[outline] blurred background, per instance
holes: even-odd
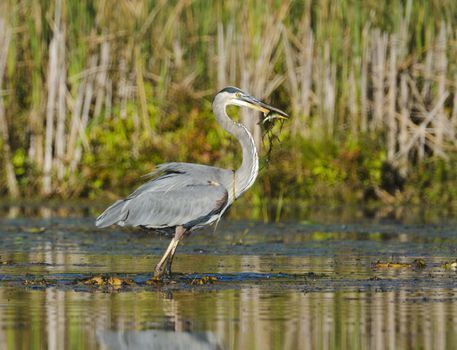
[[[211,111],[212,98],[223,86],[234,85],[287,111],[292,116],[279,133],[268,158],[269,142],[258,128],[255,117],[233,109],[231,113],[249,125],[262,149],[262,173],[253,190],[247,193],[244,200],[251,204],[306,202],[335,204],[371,202],[393,204],[429,202],[447,204],[457,202],[457,133],[457,43],[456,38],[457,4],[454,0],[407,1],[305,0],[301,1],[121,0],[117,1],[61,0],[3,0],[0,5],[0,178],[0,194],[11,197],[103,198],[110,200],[126,194],[141,182],[140,176],[154,169],[155,164],[170,161],[187,161],[237,168],[241,156],[238,144],[217,125]]]

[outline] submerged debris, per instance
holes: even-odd
[[[134,284],[134,281],[130,279],[108,276],[98,275],[100,276],[95,276],[81,280],[80,282],[86,285],[91,285],[103,287],[109,287],[117,289],[122,287],[123,286],[129,286]]]
[[[413,266],[418,269],[422,269],[426,267],[427,265],[424,259],[420,258],[413,260]]]
[[[394,269],[407,268],[411,268],[412,266],[412,264],[408,263],[390,262],[385,262],[377,261],[377,262],[373,264],[373,268],[381,268]]]
[[[373,276],[368,279],[370,281],[378,281],[383,280],[379,277],[377,276]]]
[[[178,277],[179,281],[192,285],[199,285],[212,284],[217,281],[220,280],[215,276],[205,276],[197,277],[190,279],[185,276],[180,276],[182,277]],[[176,280],[168,278],[163,279],[158,277],[153,277],[145,282],[148,285],[161,286],[165,284],[176,284],[177,282]]]
[[[165,280],[162,279],[158,277],[153,276],[152,278],[148,279],[145,283],[148,285],[160,285],[164,284]]]
[[[215,276],[203,276],[201,277],[200,277],[192,279],[190,284],[193,285],[199,285],[212,284],[217,281],[218,281],[218,278]]]
[[[307,279],[319,279],[328,277],[327,275],[323,273],[308,272],[301,275],[297,275],[297,277],[301,277],[302,276],[306,278]]]
[[[371,266],[376,269],[398,269],[407,268],[424,269],[427,265],[424,259],[420,258],[416,258],[412,263],[389,262],[382,262],[378,260],[378,261]]]
[[[48,286],[51,284],[50,281],[49,281],[44,278],[39,278],[35,279],[27,279],[23,281],[23,284],[27,286]]]
[[[457,270],[457,258],[455,261],[447,262],[440,266],[446,270],[450,270],[455,271]]]
[[[23,228],[24,232],[31,233],[42,233],[46,231],[46,227],[25,227],[27,228]]]

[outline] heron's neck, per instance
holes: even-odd
[[[234,177],[233,190],[229,195],[234,195],[236,199],[250,187],[252,186],[258,174],[259,166],[258,156],[254,141],[252,136],[245,126],[232,120],[227,114],[225,104],[213,106],[213,110],[220,125],[229,133],[238,139],[242,148],[242,163],[239,169],[235,173]]]

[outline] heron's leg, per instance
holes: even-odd
[[[165,268],[165,275],[170,276],[171,274],[171,269],[172,263],[176,250],[177,247],[179,243],[184,237],[186,233],[187,232],[185,228],[181,226],[177,226],[176,228],[175,235],[174,239],[176,239],[176,244],[173,245],[171,252],[167,260]]]
[[[159,278],[162,276],[163,272],[163,266],[167,260],[173,248],[173,247],[176,243],[176,241],[174,237],[173,237],[167,249],[163,255],[161,259],[157,265],[156,265],[154,273],[154,278]]]
[[[175,231],[175,235],[172,239],[167,249],[159,262],[155,267],[154,278],[161,278],[164,273],[170,276],[171,272],[171,266],[174,254],[178,245],[180,241],[183,237],[186,230],[183,226],[177,226]],[[164,264],[166,264],[165,270],[164,268]]]

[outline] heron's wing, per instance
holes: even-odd
[[[189,185],[185,187],[165,192],[146,192],[133,199],[130,200],[125,209],[128,211],[126,219],[124,221],[126,225],[138,226],[142,225],[150,227],[170,227],[181,225],[191,227],[207,221],[222,210],[227,202],[228,194],[225,188],[219,185],[206,184],[208,185]]]
[[[155,170],[143,176],[147,178],[151,178],[161,174],[167,175],[174,174],[184,174],[191,175],[194,179],[198,179],[223,178],[227,178],[232,181],[234,172],[231,170],[219,168],[217,167],[199,164],[180,162],[171,162],[157,165]]]
[[[158,166],[155,172],[147,175],[152,176],[158,176],[145,183],[137,189],[124,200],[119,200],[107,209],[96,219],[96,226],[105,227],[114,224],[138,226],[140,225],[152,227],[170,227],[178,225],[186,225],[191,226],[197,223],[203,223],[208,218],[221,212],[227,205],[229,200],[227,191],[233,178],[232,171],[209,166],[187,163],[167,163]]]
[[[153,228],[168,227],[183,225],[189,228],[209,221],[214,215],[218,215],[226,205],[228,200],[228,193],[225,187],[216,182],[208,181],[194,184],[184,176],[175,175],[171,177],[162,177],[152,181],[157,184],[145,184],[126,199],[117,202],[107,209],[96,221],[96,226],[103,227],[116,223],[120,225],[139,226],[145,226]]]
[[[172,163],[159,164],[156,168],[156,170],[144,176],[147,177],[156,177],[145,183],[138,188],[126,198],[129,199],[135,197],[145,192],[155,192],[164,191],[168,192],[177,189],[191,185],[202,185],[206,186],[210,182],[216,183],[220,184],[226,188],[230,188],[230,185],[234,179],[234,175],[233,171],[210,166],[190,163],[183,163],[176,162]]]

